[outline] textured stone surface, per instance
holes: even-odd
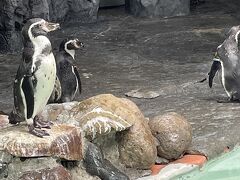
[[[120,171],[107,160],[105,159],[104,158],[103,154],[100,148],[92,143],[88,143],[87,148],[84,159],[86,170],[86,171],[92,175],[96,175],[97,176],[101,178],[99,179],[118,180],[129,180],[129,179],[124,173]]]
[[[226,32],[233,26],[239,24],[240,14],[239,7],[240,1],[232,0],[206,0],[204,4],[197,6],[196,10],[186,17],[169,18],[165,19],[157,18],[150,19],[146,18],[136,18],[125,13],[124,8],[108,9],[101,10],[99,17],[99,23],[93,24],[72,24],[71,26],[63,27],[61,31],[55,32],[53,40],[54,44],[58,45],[62,38],[72,36],[77,37],[85,43],[85,47],[83,51],[76,52],[76,56],[80,58],[75,62],[80,69],[81,75],[85,74],[90,76],[83,77],[82,81],[83,91],[82,95],[76,99],[81,100],[102,93],[111,93],[119,97],[124,97],[124,93],[139,88],[147,88],[158,92],[160,96],[152,100],[131,98],[147,117],[154,117],[157,112],[165,113],[171,111],[178,112],[188,119],[193,128],[193,139],[191,149],[204,154],[211,159],[221,154],[226,146],[232,147],[240,142],[239,119],[240,106],[236,103],[217,103],[216,99],[226,95],[217,77],[212,89],[209,89],[207,82],[200,84],[194,82],[203,78],[209,72],[214,52],[216,51],[216,47],[224,41]],[[0,110],[7,112],[11,110],[13,105],[12,92],[12,84],[19,62],[20,53],[14,55],[10,54],[6,55],[0,55]]]
[[[110,94],[103,94],[95,96],[83,101],[79,102],[64,103],[60,105],[55,104],[47,106],[45,110],[42,114],[44,118],[54,120],[58,119],[57,122],[62,123],[67,123],[78,126],[82,128],[87,138],[91,140],[104,135],[115,132],[119,132],[117,135],[119,152],[122,163],[129,167],[135,167],[143,169],[148,169],[155,161],[157,154],[155,141],[152,135],[147,121],[142,113],[136,105],[136,104],[129,100],[124,98],[118,98]]]
[[[136,90],[132,90],[129,92],[128,92],[124,94],[128,97],[140,98],[141,100],[141,98],[146,99],[151,99],[156,98],[160,96],[160,94],[156,92],[147,90],[138,89]]]
[[[17,0],[2,0],[0,3],[0,52],[13,52],[20,51],[22,47],[22,38],[20,33],[24,20],[34,17],[39,17],[48,20],[53,21],[64,22],[85,22],[83,23],[93,22],[97,20],[97,16],[99,4],[99,0],[63,0]]]
[[[70,0],[72,1],[68,2],[69,8],[65,18],[64,19],[65,21],[70,22],[83,22],[85,23],[90,22],[94,22],[97,20],[97,16],[99,5],[99,0]],[[58,10],[58,8],[55,8],[55,11],[58,11],[58,14],[58,16],[61,16],[61,11],[59,11]],[[54,1],[59,1],[58,0],[54,0],[53,3],[52,1],[53,7],[55,3]],[[62,0],[63,3],[66,1]]]
[[[18,159],[20,158],[15,158],[13,162],[8,166],[8,171],[6,180],[11,180],[15,179],[24,180],[33,179],[37,179],[56,180],[54,179],[63,180],[72,180],[71,175],[69,171],[65,169],[62,165],[58,164],[55,159],[51,158],[34,158],[23,160]]]
[[[137,16],[151,16],[149,17],[156,16],[165,17],[180,16],[189,14],[190,10],[190,1],[188,0],[126,0],[126,7],[129,12]]]
[[[2,179],[8,175],[8,168],[9,162],[10,164],[13,159],[13,156],[7,152],[3,151],[0,151],[0,179]]]
[[[30,134],[26,125],[22,124],[23,125],[9,127],[0,129],[0,150],[4,150],[15,156],[20,157],[33,157],[46,156],[50,156],[67,159],[68,160],[81,160],[83,155],[82,154],[82,141],[81,132],[79,128],[67,125],[55,125],[49,130],[47,130],[50,136],[42,138],[39,138]]]
[[[122,100],[110,94],[108,95],[99,95],[83,101],[81,102],[74,108],[71,110],[78,116],[74,117],[79,121],[80,128],[81,126],[87,138],[94,139],[98,135],[102,135],[110,133],[112,131],[116,131],[116,132],[125,130],[132,126],[135,118],[134,114],[120,101]],[[63,118],[60,115],[59,118]]]
[[[150,120],[149,123],[152,133],[158,140],[159,141],[159,145],[157,147],[158,156],[168,159],[176,159],[180,157],[189,147],[191,143],[192,139],[192,128],[188,121],[183,117],[180,115],[176,113],[168,113],[166,114],[157,116]]]
[[[9,124],[9,120],[7,115],[0,115],[0,128],[2,128],[10,126]]]
[[[115,134],[114,133],[110,133],[110,134],[96,138],[93,142],[95,144],[99,146],[102,151],[104,157],[108,160],[116,167],[122,172],[127,175],[130,179],[135,179],[151,174],[151,173],[150,169],[145,169],[127,168],[122,162],[120,158],[119,160],[119,155],[118,142]]]
[[[85,169],[84,164],[82,160],[81,162],[79,162],[77,166],[70,170],[71,176],[72,174],[72,179],[75,180],[86,180],[84,179],[89,180],[102,180],[97,176],[93,176],[86,172],[86,167]]]
[[[44,119],[49,119],[49,115],[51,120],[57,120],[61,123],[66,123],[74,125],[81,127],[84,132],[86,137],[90,140],[92,140],[99,136],[103,135],[108,134],[113,131],[117,132],[125,130],[132,126],[134,121],[136,117],[121,101],[121,99],[109,94],[99,95],[80,102],[79,103],[75,102],[68,103],[64,103],[60,105],[55,104],[51,105],[48,105],[43,113]]]
[[[128,167],[132,167],[142,169],[149,169],[149,168],[155,161],[157,156],[156,145],[154,139],[152,135],[147,121],[144,116],[135,104],[131,101],[127,99],[122,99],[124,103],[133,113],[136,116],[134,124],[129,130],[118,134],[120,158],[124,164]]]

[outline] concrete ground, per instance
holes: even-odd
[[[226,96],[217,78],[216,78],[213,89],[208,88],[207,82],[199,84],[195,82],[205,77],[210,68],[212,58],[217,46],[222,43],[225,37],[225,33],[232,26],[240,24],[240,19],[235,5],[230,3],[231,1],[224,2],[224,0],[210,0],[193,10],[192,14],[188,16],[162,19],[158,18],[149,19],[141,18],[136,18],[125,13],[123,8],[108,9],[100,10],[98,23],[85,25],[77,24],[71,24],[62,28],[62,30],[51,35],[54,49],[64,37],[78,37],[85,45],[84,50],[79,50],[76,54],[76,63],[80,70],[82,80],[83,92],[79,99],[81,100],[102,93],[110,93],[123,98],[127,92],[138,89],[155,91],[161,95],[157,98],[153,99],[143,99],[129,98],[137,104],[147,117],[152,117],[158,114],[162,114],[166,112],[174,111],[184,115],[189,121],[193,127],[193,140],[191,150],[198,151],[205,154],[211,159],[223,151],[226,146],[233,147],[240,141],[240,105],[236,103],[217,103],[216,99]],[[21,54],[13,55],[0,55],[0,109],[7,112],[11,110],[13,102],[12,97],[12,84],[20,59]]]

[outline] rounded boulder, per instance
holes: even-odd
[[[163,115],[159,115],[155,117],[151,120],[149,121],[149,125],[151,129],[153,136],[155,136],[159,143],[157,147],[157,150],[158,156],[171,160],[179,158],[186,151],[190,145],[192,140],[192,128],[189,122],[182,116],[174,112],[170,112],[172,113],[167,113]]]

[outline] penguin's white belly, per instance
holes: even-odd
[[[221,66],[221,70],[220,71],[222,72],[219,72],[219,76],[221,79],[221,83],[225,91],[229,98],[230,96],[231,98],[231,93],[229,91],[228,92],[226,87],[225,84],[225,74],[224,70],[225,70],[222,62],[220,60]]]
[[[78,79],[74,71],[74,67],[72,65],[72,73],[74,74],[76,81],[76,88],[72,97],[70,98],[73,100],[78,90],[78,85],[79,87],[78,83]]]
[[[51,54],[47,56],[42,56],[38,58],[41,58],[41,63],[39,67],[36,67],[37,69],[35,73],[35,75],[37,82],[36,86],[34,90],[34,105],[33,118],[44,109],[52,92],[53,91],[56,77],[56,68],[55,59],[52,53]]]

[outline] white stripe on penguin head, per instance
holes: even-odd
[[[64,48],[67,53],[72,56],[73,60],[75,56],[75,50],[74,49],[70,50],[67,48],[67,45],[73,42],[73,40],[69,40],[69,41],[65,43]]]
[[[238,31],[237,32],[235,36],[235,39],[238,44],[238,35],[239,37],[240,30]]]

